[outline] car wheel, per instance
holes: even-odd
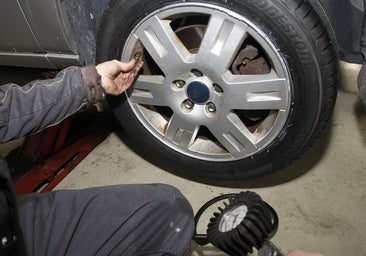
[[[98,37],[97,60],[102,61],[115,58],[127,61],[142,53],[144,64],[143,70],[132,88],[126,93],[125,98],[113,99],[112,106],[117,119],[140,147],[141,155],[157,160],[184,174],[219,179],[241,179],[266,174],[283,168],[299,157],[313,142],[330,117],[336,99],[337,69],[336,47],[332,44],[330,27],[324,14],[316,3],[311,4],[307,1],[232,0],[186,1],[171,0],[163,1],[140,0],[136,1],[114,1],[105,13]]]

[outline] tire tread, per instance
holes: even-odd
[[[320,15],[310,3],[308,0],[293,0],[296,6],[293,11],[300,21],[305,31],[307,32],[320,56],[322,56],[319,60],[320,64],[323,68],[323,83],[325,86],[323,99],[325,99],[321,108],[319,121],[314,129],[313,135],[298,154],[288,162],[287,154],[293,155],[292,150],[299,146],[295,143],[289,147],[288,153],[284,153],[283,158],[276,159],[274,162],[274,171],[282,169],[291,164],[303,156],[307,150],[313,146],[316,140],[318,140],[322,133],[328,126],[336,101],[338,85],[338,66],[339,58],[335,48],[332,42],[335,41],[329,24],[324,15],[322,20]],[[302,140],[307,139],[300,135],[296,140]]]

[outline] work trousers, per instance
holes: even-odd
[[[167,185],[157,184],[149,185],[119,185],[78,190],[64,190],[41,194],[33,194],[24,196],[19,199],[19,205],[20,223],[26,248],[30,256],[56,256],[60,255],[81,256],[100,255],[98,256],[121,255],[184,255],[192,238],[194,227],[193,211],[190,205],[181,193],[175,188]]]

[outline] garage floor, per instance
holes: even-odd
[[[330,256],[357,255],[366,255],[365,247],[366,235],[366,157],[366,112],[357,95],[346,93],[340,90],[334,114],[329,127],[323,134],[314,147],[309,150],[306,155],[289,168],[274,175],[248,181],[200,183],[195,181],[190,181],[166,172],[144,160],[126,146],[130,139],[122,130],[114,132],[101,144],[59,185],[56,189],[75,189],[114,184],[137,183],[166,183],[178,187],[191,203],[195,211],[204,203],[213,197],[222,194],[250,190],[257,192],[266,201],[276,209],[279,215],[280,223],[279,229],[272,241],[285,252],[293,248],[301,248],[305,250],[318,251]],[[210,246],[201,248],[193,244],[189,255],[224,255]],[[206,223],[202,223],[199,228],[200,232],[204,232]],[[205,221],[210,216],[205,216]]]
[[[365,111],[357,96],[340,91],[336,108],[330,126],[323,135],[301,160],[285,170],[274,175],[249,181],[227,182],[215,182],[215,184],[203,184],[178,177],[166,172],[147,162],[130,150],[122,140],[130,139],[122,131],[114,133],[101,144],[59,185],[57,189],[75,189],[112,184],[137,183],[164,183],[171,184],[179,188],[191,203],[195,211],[208,200],[222,193],[230,193],[248,190],[255,191],[278,211],[280,222],[280,226],[278,232],[272,241],[281,248],[284,252],[292,248],[300,248],[322,252],[327,255],[339,256],[348,255],[366,255],[365,247],[366,235],[366,157],[366,116]],[[219,255],[213,248],[199,248],[193,244],[192,249],[192,255]],[[203,232],[205,223],[199,229]]]

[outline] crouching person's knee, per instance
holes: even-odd
[[[161,184],[156,184],[159,188],[160,195],[158,201],[161,207],[165,209],[164,213],[166,222],[169,230],[168,234],[165,238],[165,242],[166,253],[174,255],[182,255],[188,248],[190,244],[193,234],[194,230],[194,216],[192,208],[188,201],[180,191],[176,188],[172,186]]]
[[[163,184],[157,184],[152,186],[158,186],[160,194],[154,199],[158,201],[156,203],[161,205],[161,207],[166,208],[167,213],[169,213],[169,217],[174,216],[174,220],[176,225],[180,223],[185,224],[191,229],[193,234],[194,224],[194,216],[192,208],[190,204],[183,194],[176,188],[172,186]]]

